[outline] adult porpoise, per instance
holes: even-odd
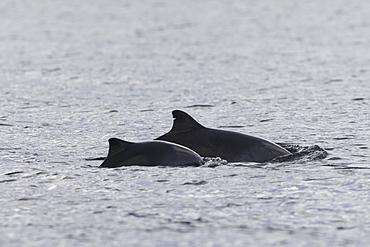
[[[108,155],[100,166],[101,167],[114,168],[116,167],[138,165],[143,166],[201,166],[203,160],[197,153],[190,149],[177,144],[164,141],[153,141],[137,143],[129,142],[115,138],[111,138],[109,141],[109,148]]]
[[[283,155],[290,154],[290,152],[276,144],[264,139],[243,134],[234,132],[207,128],[200,124],[185,112],[178,110],[174,110],[172,113],[174,120],[172,128],[169,132],[155,139],[158,140],[163,140],[179,144],[187,147],[193,150],[203,157],[220,157],[227,160],[229,162],[266,162]]]

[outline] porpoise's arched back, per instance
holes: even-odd
[[[279,145],[264,139],[230,131],[218,130],[204,127],[185,112],[178,110],[174,110],[172,113],[174,120],[172,128],[169,132],[155,139],[176,143],[185,146],[193,150],[203,157],[220,157],[230,162],[266,162],[283,155],[289,154],[291,153]]]
[[[164,141],[153,141],[137,143],[129,142],[115,138],[111,138],[109,141],[109,148],[108,155],[100,166],[110,168],[125,166],[131,166],[135,165],[146,166],[196,166],[202,165],[202,158],[195,152],[186,147],[177,144]]]

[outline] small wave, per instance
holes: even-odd
[[[277,157],[270,162],[284,162],[300,160],[305,161],[311,161],[323,159],[327,157],[328,156],[328,152],[324,150],[324,149],[317,145],[307,146],[302,146],[294,144],[288,144],[280,143],[278,144],[292,153],[282,156]]]
[[[222,159],[219,157],[203,157],[203,163],[205,163],[201,166],[204,167],[211,167],[211,168],[223,165],[226,165],[228,162],[226,160]]]

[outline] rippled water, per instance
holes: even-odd
[[[1,95],[0,132],[2,143],[0,147],[0,203],[0,246],[191,246],[363,246],[370,241],[369,129],[370,123],[369,96],[370,61],[367,55],[369,42],[370,4],[365,1],[311,1],[307,3],[292,1],[137,1],[6,1],[0,2],[0,12],[3,23],[0,35],[0,77]],[[174,108],[184,110],[207,127],[236,131],[269,139],[279,143],[289,143],[304,146],[318,145],[328,151],[329,157],[317,160],[303,159],[286,162],[262,164],[235,163],[212,167],[167,168],[159,167],[135,167],[112,169],[99,169],[100,161],[88,161],[84,159],[106,155],[110,136],[132,141],[151,140],[167,132],[172,126],[171,112]]]

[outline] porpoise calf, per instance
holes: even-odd
[[[115,138],[111,138],[109,141],[109,150],[108,155],[100,166],[101,167],[114,168],[116,167],[137,165],[142,166],[201,166],[203,160],[196,152],[186,147],[177,144],[164,141],[153,141],[137,143],[129,142]]]

